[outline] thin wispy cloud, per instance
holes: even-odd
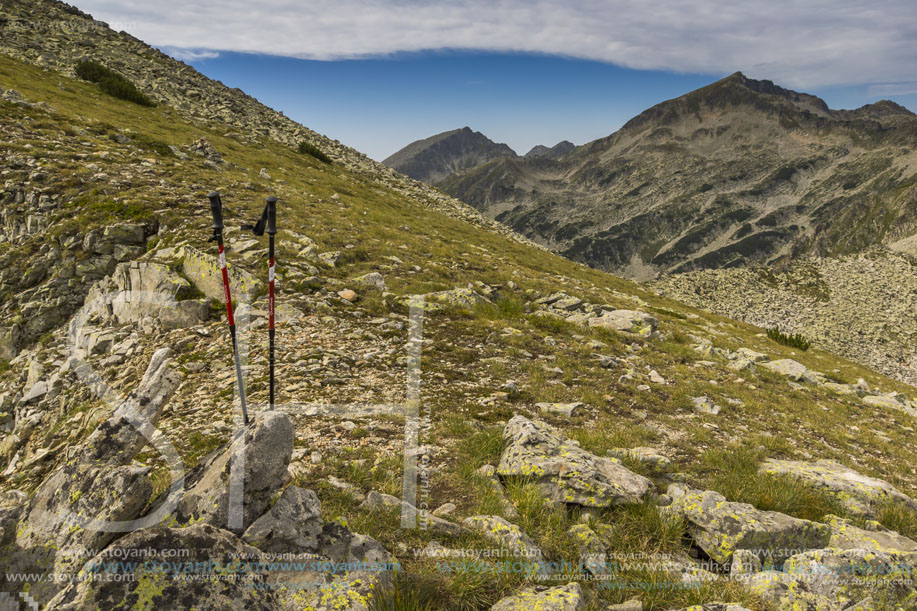
[[[439,49],[509,51],[554,54],[609,62],[630,68],[713,74],[742,70],[753,77],[768,78],[797,88],[847,84],[906,83],[917,81],[917,13],[912,0],[853,1],[849,0],[777,0],[749,2],[730,0],[658,0],[654,2],[610,0],[393,0],[282,0],[205,2],[201,0],[161,0],[153,5],[143,0],[78,0],[78,5],[100,19],[134,24],[130,33],[156,46],[180,49],[253,52],[320,60],[354,58]]]

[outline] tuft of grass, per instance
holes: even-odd
[[[789,478],[759,473],[758,468],[764,457],[763,452],[746,447],[729,447],[731,448],[709,450],[702,456],[703,467],[708,470],[709,479],[708,488],[717,491],[731,501],[748,503],[761,510],[776,511],[799,518],[820,522],[827,513],[847,517],[849,513],[836,497]]]
[[[766,332],[768,337],[777,343],[788,346],[798,348],[804,351],[808,350],[812,343],[802,335],[797,333],[795,334],[786,334],[780,331],[779,327],[768,328]]]
[[[307,141],[301,141],[298,146],[298,152],[301,154],[307,154],[320,161],[327,164],[331,164],[333,160],[322,151],[319,148]]]
[[[153,100],[138,90],[133,83],[120,74],[96,62],[89,60],[85,60],[78,63],[75,68],[76,75],[84,80],[96,83],[102,91],[114,97],[143,106],[151,107],[155,106]]]

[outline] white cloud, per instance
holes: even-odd
[[[183,61],[190,62],[206,59],[212,59],[220,56],[219,51],[207,50],[200,50],[184,48],[168,47],[164,47],[160,50],[176,59]]]
[[[704,0],[400,0],[220,0],[161,0],[154,4],[144,0],[77,0],[78,6],[102,20],[132,24],[129,32],[153,45],[178,49],[255,52],[322,60],[352,58],[445,48],[548,53],[605,61],[633,68],[721,74],[740,69],[749,75],[796,87],[917,81],[917,11],[912,0],[772,0],[768,1]]]

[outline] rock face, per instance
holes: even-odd
[[[85,549],[101,549],[122,532],[108,527],[106,523],[124,523],[136,519],[149,502],[153,490],[148,468],[131,464],[134,457],[146,443],[162,410],[178,386],[181,377],[169,367],[168,348],[155,353],[140,385],[82,445],[72,449],[65,463],[45,480],[22,511],[12,548],[7,554],[12,570],[19,572],[70,572],[78,564]],[[44,603],[57,591],[58,584],[42,582],[35,585],[32,594]]]
[[[712,491],[699,491],[687,489],[674,483],[667,492],[674,502],[665,510],[684,519],[688,526],[688,532],[697,546],[716,562],[727,566],[736,550],[745,549],[756,553],[763,562],[780,563],[790,555],[789,550],[817,549],[826,547],[831,537],[831,529],[826,525],[795,518],[777,512],[761,511],[748,504],[729,502],[721,495]]]
[[[178,523],[203,522],[242,533],[265,511],[272,497],[290,478],[287,470],[293,451],[294,429],[289,416],[280,412],[263,412],[256,415],[242,434],[234,438],[229,446],[217,449],[186,477],[184,494],[176,510]],[[238,461],[244,472],[244,498],[239,519],[229,520],[231,460]]]
[[[223,301],[224,297],[224,292],[219,261],[216,257],[186,246],[182,248],[180,254],[183,272],[206,297]],[[244,270],[234,267],[229,262],[228,269],[233,300],[239,299],[250,300],[252,296],[263,291],[265,283]]]
[[[917,501],[902,493],[889,483],[879,479],[866,476],[837,462],[826,460],[811,462],[769,459],[760,466],[761,472],[776,475],[786,476],[827,492],[836,497],[844,504],[847,509],[857,514],[873,517],[878,506],[887,501],[899,502],[917,511]]]
[[[589,507],[607,507],[615,504],[639,502],[653,489],[650,480],[632,472],[618,462],[610,458],[596,456],[572,444],[547,424],[529,420],[522,416],[515,416],[506,425],[503,435],[505,447],[497,467],[497,473],[503,478],[516,476],[532,478],[546,497],[552,502],[576,504]]]
[[[98,315],[103,322],[110,321],[117,324],[140,323],[140,328],[150,328],[154,325],[161,325],[167,328],[179,328],[191,326],[207,319],[209,312],[208,300],[188,299],[192,294],[191,284],[165,265],[156,263],[135,261],[118,265],[112,275],[102,280],[91,289],[86,298],[87,310],[90,315]]]
[[[580,586],[576,581],[563,586],[548,588],[531,588],[501,600],[491,608],[491,611],[582,611],[587,607]]]
[[[384,160],[382,163],[412,178],[430,184],[434,184],[446,177],[498,157],[516,157],[516,153],[505,144],[495,143],[479,132],[474,132],[468,126],[460,129],[444,132],[426,139],[413,142]]]

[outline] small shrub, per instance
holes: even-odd
[[[77,64],[75,71],[80,78],[97,84],[102,91],[114,97],[144,106],[152,107],[156,104],[147,96],[137,89],[134,84],[118,73],[96,62],[85,60]]]
[[[324,163],[329,164],[333,161],[323,152],[319,148],[307,141],[300,141],[298,148],[298,152],[302,154],[307,154]]]
[[[812,343],[800,334],[786,334],[780,331],[779,327],[775,327],[767,330],[767,336],[778,343],[788,346],[798,348],[806,352]]]

